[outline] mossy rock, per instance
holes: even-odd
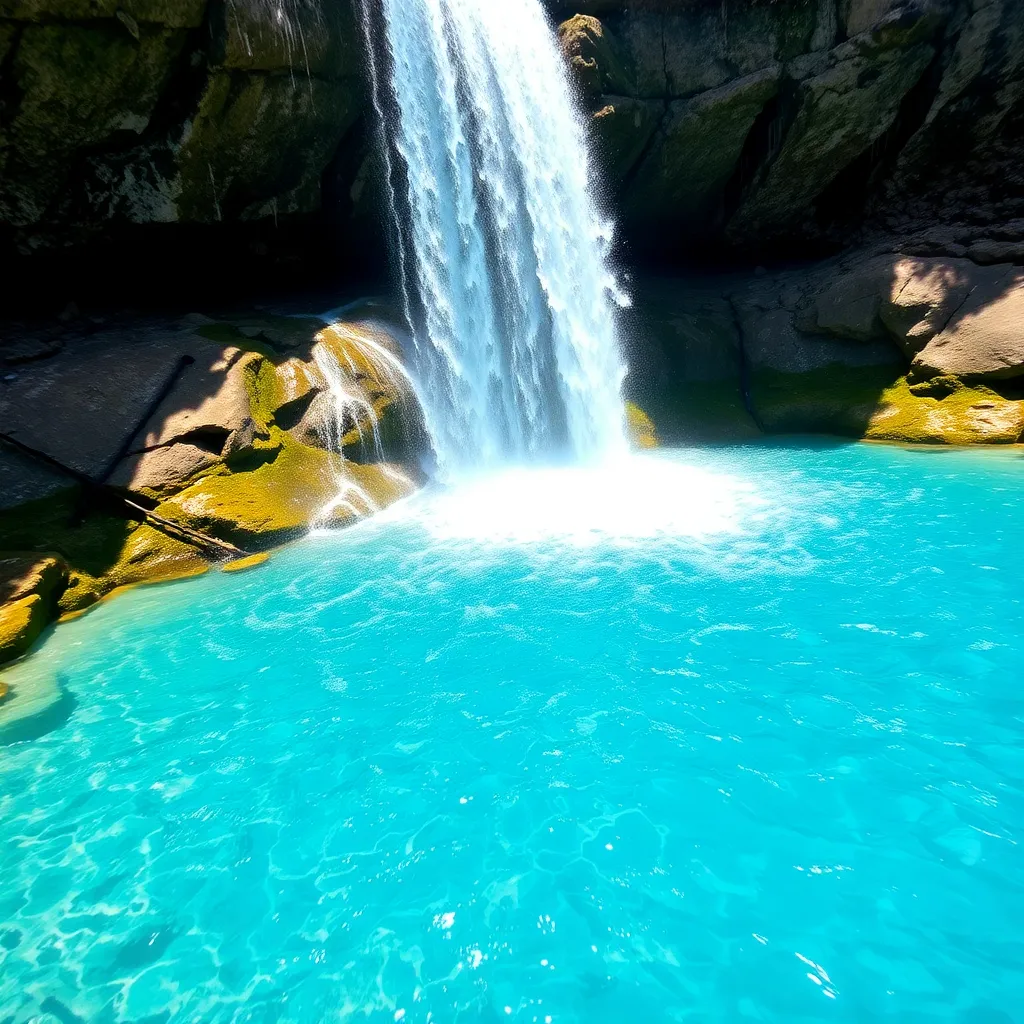
[[[963,445],[982,443],[993,444],[1011,444],[1024,440],[1024,401],[1008,400],[986,387],[965,385],[947,390],[943,389],[929,393],[915,393],[904,377],[883,391],[878,409],[872,414],[865,436],[869,439],[899,441],[911,443],[936,443]]]
[[[208,570],[210,564],[198,549],[147,524],[130,524],[115,561],[98,575],[78,568],[72,570],[67,588],[60,600],[60,611],[65,614],[84,610],[117,590],[148,583],[161,582],[200,575]]]
[[[561,24],[558,29],[559,40],[572,72],[584,93],[591,96],[603,93],[618,95],[629,95],[634,75],[628,67],[618,45],[598,18],[584,14],[576,14]]]
[[[68,573],[66,565],[56,556],[27,552],[0,555],[0,664],[13,660],[26,652],[56,615],[58,599],[67,583]]]
[[[0,606],[0,665],[13,660],[26,652],[53,618],[45,600],[40,595],[32,595],[21,600]]]
[[[800,374],[785,374],[765,370],[754,376],[753,397],[755,407],[767,430],[775,433],[798,432],[819,432],[883,441],[960,445],[980,443],[1016,443],[1024,437],[1024,402],[1007,399],[987,388],[944,379],[942,386],[924,390],[909,384],[904,376],[894,381],[886,367],[851,367],[831,366]]]
[[[249,472],[208,476],[160,505],[160,514],[232,541],[249,550],[265,548],[303,535],[312,523],[340,527],[383,508],[411,492],[416,486],[411,478],[390,465],[360,465],[347,462],[337,454],[301,444],[275,427],[274,438],[280,445],[271,460]]]
[[[74,487],[45,499],[0,512],[0,548],[23,552],[56,555],[64,569],[64,579],[55,603],[55,610],[65,614],[87,608],[117,588],[147,582],[194,575],[207,569],[207,560],[196,548],[149,525],[126,521],[94,510],[79,521],[79,490]]]
[[[654,422],[644,410],[634,402],[626,401],[625,406],[627,436],[634,447],[645,449],[655,448],[660,444]]]

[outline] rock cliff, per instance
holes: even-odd
[[[676,260],[705,259],[711,249],[770,258],[811,254],[881,234],[895,234],[911,252],[970,256],[991,263],[1024,258],[1024,11],[1018,0],[715,0],[637,0],[628,4],[581,0],[558,30],[593,119],[595,137],[625,228],[637,248]]]
[[[1001,262],[1024,258],[1024,7],[1016,0],[548,0],[595,130],[611,200],[634,253],[693,262],[714,253],[730,257],[811,255],[880,232],[895,233],[915,252]],[[66,250],[90,239],[115,237],[121,249],[136,246],[153,260],[184,232],[198,258],[210,240],[233,239],[246,254],[273,259],[291,227],[305,219],[345,242],[358,225],[380,224],[369,208],[374,192],[366,129],[373,123],[364,85],[365,38],[352,0],[0,0],[0,243],[9,256]],[[188,259],[163,270],[188,278]]]
[[[156,273],[188,283],[190,271],[198,277],[209,245],[232,255],[275,258],[274,248],[302,218],[322,209],[325,191],[347,218],[366,151],[360,127],[365,117],[361,35],[350,4],[281,0],[0,0],[0,244],[10,258],[71,253],[58,267],[74,276],[89,276],[91,253],[106,239],[122,251],[103,250],[131,271],[132,261],[143,255]],[[341,193],[332,190],[335,173],[344,181]],[[222,277],[231,276],[231,263],[219,265]],[[73,253],[85,244],[85,255],[76,263]],[[166,246],[174,247],[173,258],[161,259]]]

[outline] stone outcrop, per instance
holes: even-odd
[[[593,125],[618,218],[634,248],[694,262],[712,249],[725,253],[808,254],[849,243],[867,230],[895,234],[918,255],[968,256],[981,264],[1024,260],[1024,10],[1013,0],[548,0]],[[274,8],[256,0],[0,0],[0,244],[23,255],[61,249],[98,234],[122,240],[150,238],[142,230],[181,227],[243,238],[248,251],[262,253],[292,225],[315,213],[321,234],[343,235],[369,223],[381,249],[380,215],[374,214],[363,35],[351,0],[287,0]],[[163,272],[188,277],[188,262],[172,262]]]
[[[161,518],[257,552],[304,534],[314,522],[327,527],[343,526],[387,506],[417,487],[423,438],[418,408],[401,373],[394,330],[369,310],[362,318],[326,326],[319,319],[257,313],[217,320],[195,314],[176,321],[140,320],[105,326],[84,338],[69,327],[55,355],[18,366],[0,382],[0,422],[8,433],[94,479],[105,479]],[[0,444],[0,662],[22,654],[53,616],[81,611],[120,587],[202,573],[210,566],[210,550],[156,521],[127,521],[85,497],[74,483]],[[153,409],[184,354],[193,359]]]
[[[57,607],[57,600],[67,581],[67,568],[59,557],[29,553],[12,553],[0,556],[0,663],[11,660],[27,651],[53,617]]]
[[[1024,9],[1014,0],[817,0],[782,0],[770,4],[739,0],[637,0],[618,4],[582,1],[556,6],[566,16],[559,33],[592,120],[606,175],[621,204],[623,225],[635,247],[652,249],[662,256],[692,261],[712,246],[720,251],[803,254],[841,245],[870,231],[897,234],[921,254],[967,255],[987,263],[1019,260],[1024,252],[1024,170]]]
[[[274,223],[321,209],[323,174],[341,150],[362,153],[362,137],[356,128],[364,113],[361,38],[350,3],[321,4],[295,0],[272,6],[249,0],[136,0],[122,4],[106,0],[1,0],[0,23],[0,224],[6,225],[9,241],[23,252],[67,243],[84,234],[116,225]]]
[[[652,416],[660,438],[693,440],[713,436],[743,437],[758,432],[822,432],[876,440],[947,444],[1024,442],[1024,273],[1012,265],[981,267],[966,259],[942,259],[860,252],[820,264],[771,274],[738,275],[685,282],[642,282],[637,297],[646,349],[633,353],[633,364],[645,366],[644,380],[630,383],[634,400]]]

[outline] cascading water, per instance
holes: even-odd
[[[414,343],[414,367],[430,433],[442,473],[567,452],[583,461],[625,448],[621,386],[625,373],[616,334],[616,305],[625,303],[605,259],[611,235],[594,205],[583,130],[558,46],[539,0],[379,0],[366,15],[368,36],[379,20],[388,46],[373,66],[379,114],[392,113],[385,149],[396,215],[399,256]]]

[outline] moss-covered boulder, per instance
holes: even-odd
[[[160,514],[186,523],[254,550],[281,543],[306,533],[310,525],[343,526],[385,507],[415,490],[415,481],[398,467],[387,464],[361,465],[347,462],[338,454],[301,444],[275,427],[273,436],[277,446],[263,465],[246,472],[214,474],[206,477],[163,503],[159,508]]]
[[[64,614],[82,611],[118,590],[146,583],[165,582],[203,574],[209,569],[208,552],[153,526],[144,523],[130,525],[126,531],[122,545],[110,565],[97,572],[90,572],[87,564],[72,569],[67,587],[60,599],[60,612]]]
[[[635,73],[628,68],[615,40],[601,20],[591,15],[577,14],[560,25],[558,29],[558,36],[574,77],[583,95],[591,97],[603,94],[628,95]]]
[[[0,550],[56,554],[63,569],[60,587],[42,597],[34,593],[0,594],[4,658],[21,655],[53,615],[79,613],[123,587],[196,575],[224,556],[217,546],[146,517],[146,511],[254,552],[300,536],[313,526],[338,527],[374,513],[414,490],[419,474],[411,465],[423,427],[395,339],[380,319],[325,326],[322,320],[249,312],[220,320],[191,315],[169,329],[100,332],[86,344],[25,369],[0,398],[0,410],[21,436],[88,474],[99,476],[130,439],[134,450],[117,466],[111,481],[138,506],[129,520],[116,499],[66,487],[66,478],[45,476],[36,501],[17,501],[18,493],[32,493],[31,464],[3,449],[0,453],[0,483],[12,482],[2,495],[11,507],[0,508]],[[136,433],[136,420],[170,380],[171,387]]]
[[[25,653],[56,615],[59,599],[68,579],[67,567],[59,557],[28,552],[0,554],[0,664],[14,659]]]
[[[117,518],[102,510],[82,503],[81,491],[71,488],[50,497],[0,512],[0,549],[34,553],[35,558],[57,557],[63,572],[62,582],[55,590],[55,607],[60,614],[79,611],[90,606],[119,587],[192,575],[206,570],[209,562],[201,550],[179,538],[170,536],[153,526]],[[14,598],[0,593],[0,607]]]
[[[826,433],[882,441],[916,444],[1013,444],[1024,438],[1024,401],[1008,399],[983,386],[971,387],[954,378],[928,388],[912,385],[904,375],[895,379],[883,368],[834,365],[803,373],[790,374],[766,371],[754,375],[751,401],[766,430],[777,433]]]

